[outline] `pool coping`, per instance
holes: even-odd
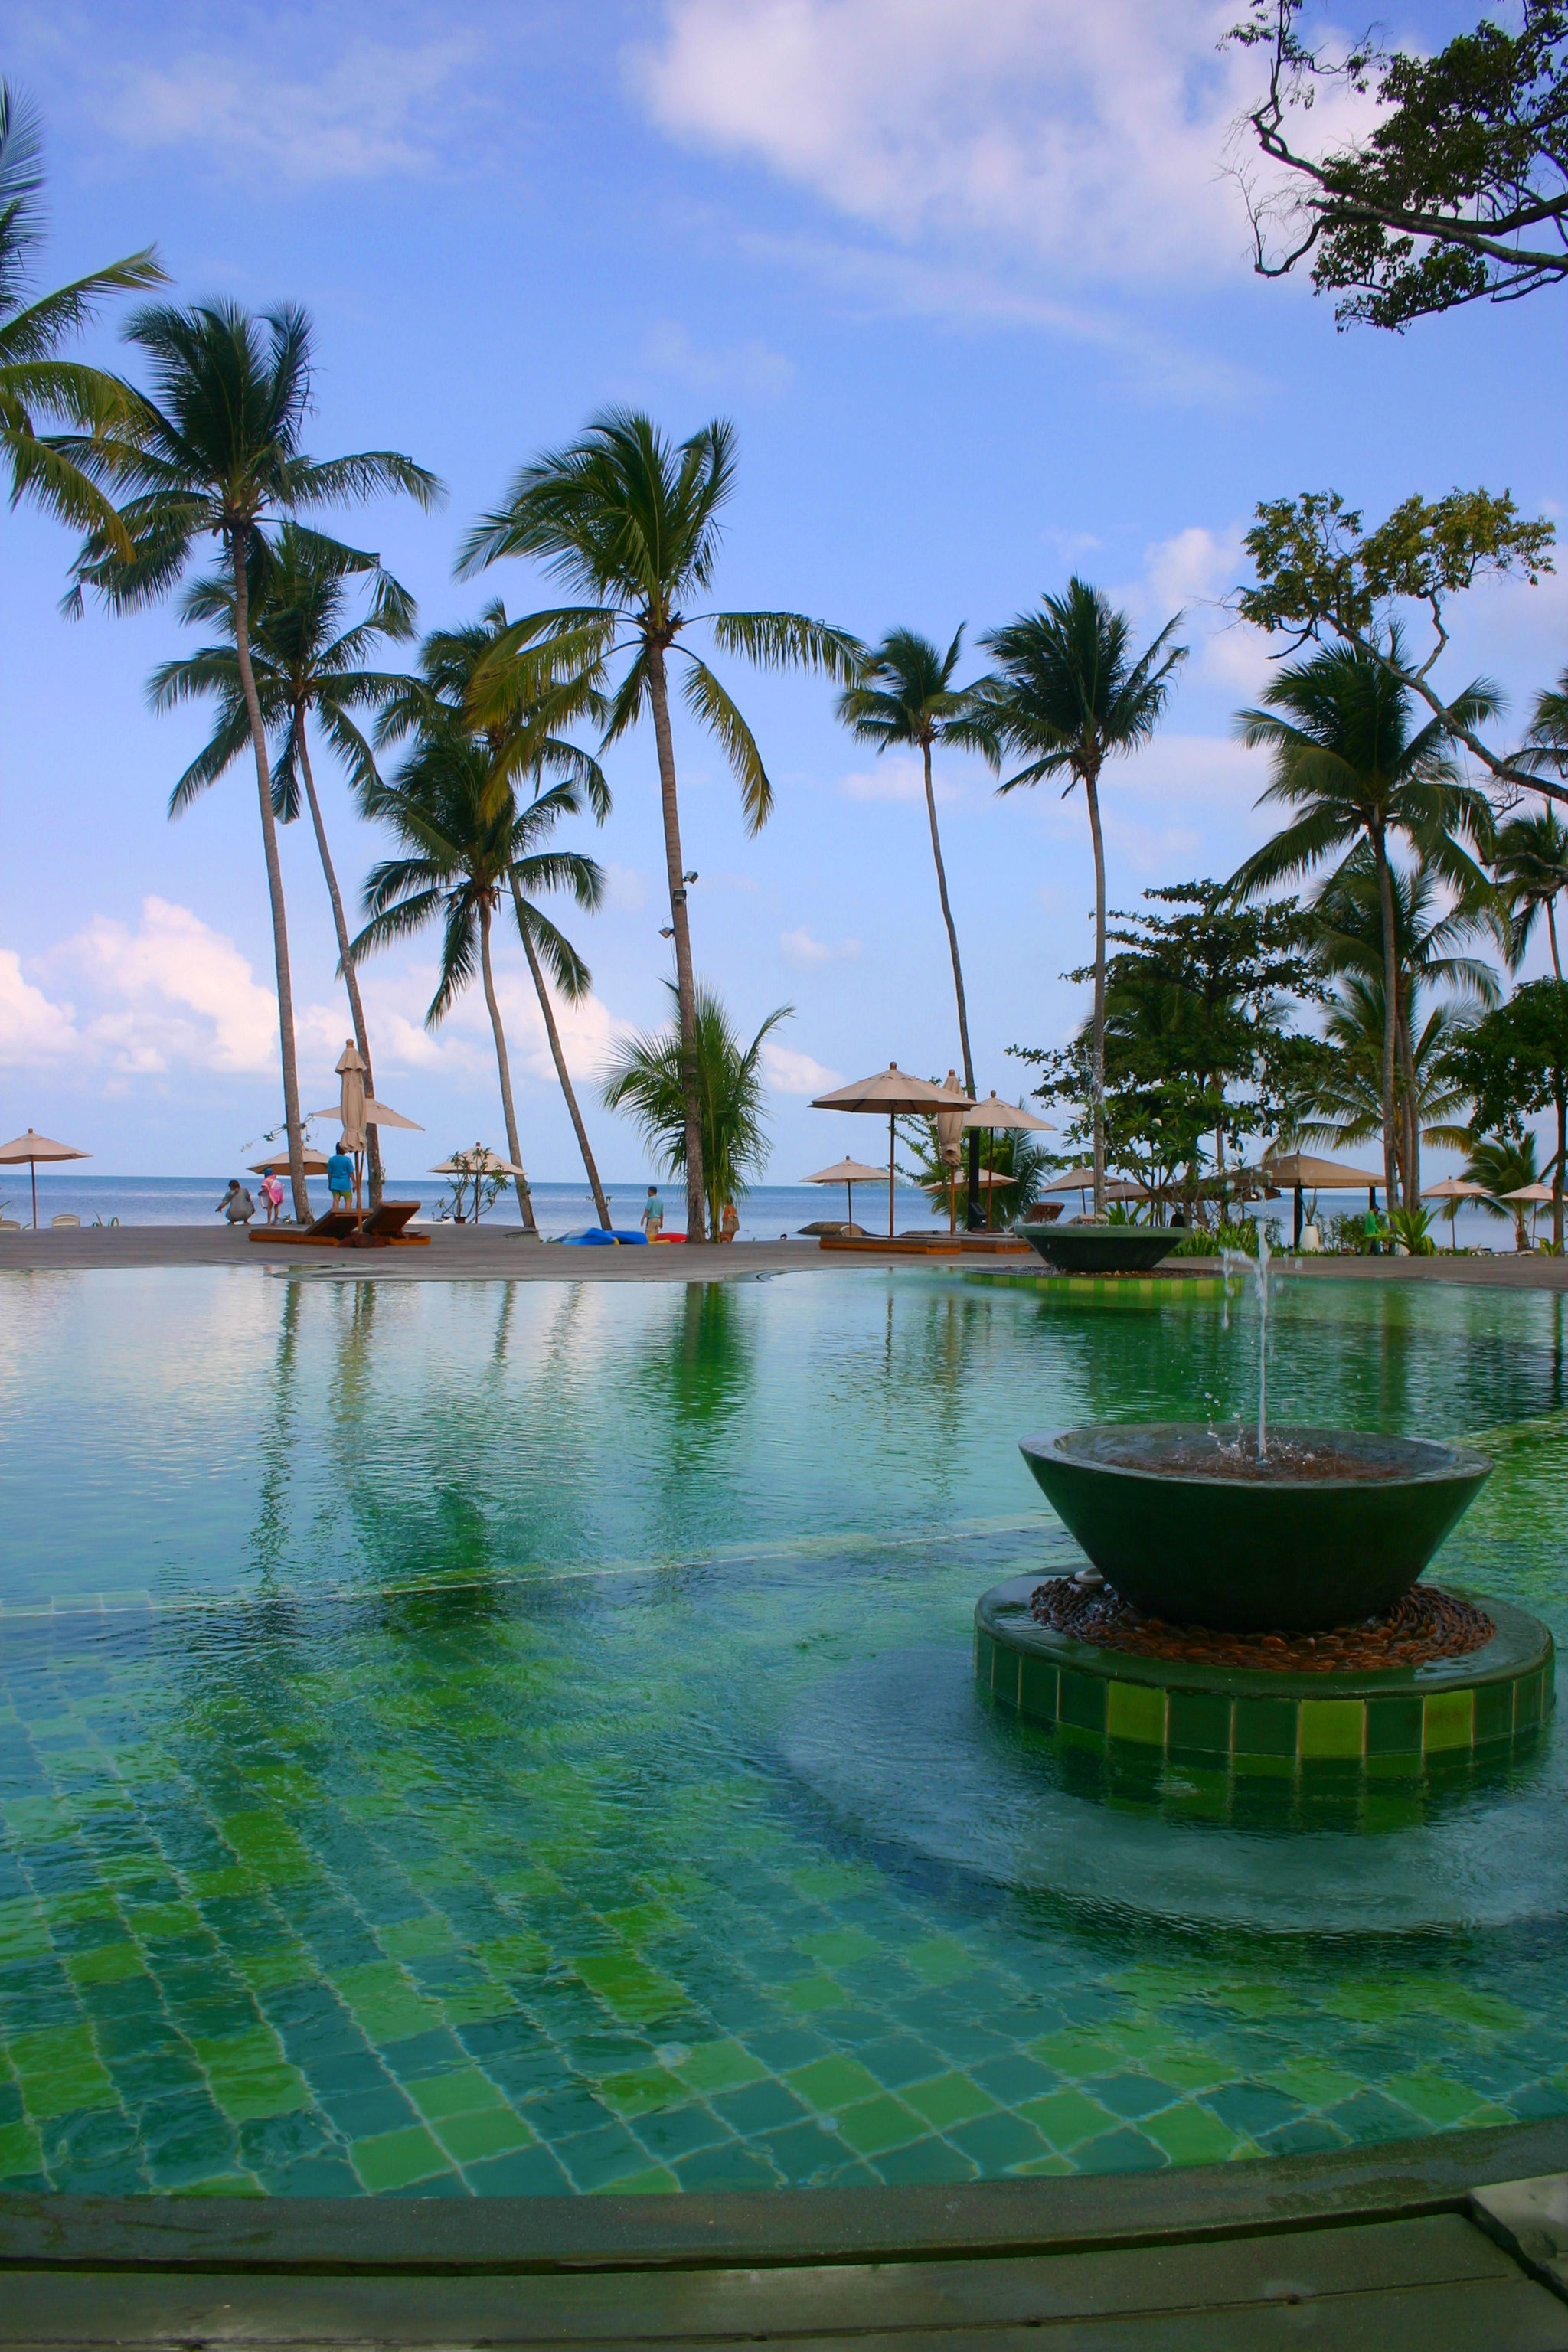
[[[1469,2210],[1474,2191],[1568,2171],[1568,2116],[1319,2155],[1161,2170],[891,2189],[798,2189],[569,2198],[103,2199],[68,2195],[0,2195],[0,2272],[377,2275],[516,2275],[663,2268],[758,2268],[984,2258],[1300,2231]]]

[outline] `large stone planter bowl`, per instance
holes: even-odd
[[[1032,1473],[1068,1529],[1109,1582],[1133,1608],[1164,1621],[1248,1632],[1313,1632],[1353,1622],[1389,1609],[1410,1589],[1490,1472],[1490,1461],[1468,1448],[1439,1443],[1293,1426],[1269,1432],[1270,1465],[1262,1472],[1243,1455],[1237,1471],[1223,1475],[1215,1437],[1197,1424],[1096,1425],[1026,1439],[1021,1447]],[[1313,1476],[1308,1455],[1346,1465],[1343,1475]]]
[[[1098,1225],[1076,1223],[1064,1225],[1026,1224],[1019,1229],[1038,1254],[1061,1272],[1071,1274],[1133,1273],[1149,1271],[1168,1255],[1180,1236],[1163,1229]]]

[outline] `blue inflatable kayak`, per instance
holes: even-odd
[[[597,1227],[560,1237],[564,1244],[590,1246],[626,1245],[647,1246],[647,1236],[640,1231],[605,1230]]]

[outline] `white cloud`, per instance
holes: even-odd
[[[1237,523],[1219,532],[1203,525],[1191,525],[1145,549],[1142,577],[1113,593],[1113,601],[1129,604],[1151,631],[1163,626],[1179,611],[1184,615],[1178,639],[1192,649],[1183,677],[1215,685],[1241,699],[1255,699],[1271,667],[1268,640],[1260,631],[1237,619],[1225,602],[1252,568],[1243,542],[1243,527]]]
[[[817,940],[805,926],[780,934],[780,947],[787,961],[802,969],[815,968],[839,961],[858,961],[861,953],[861,941],[856,938],[847,936],[835,944]]]
[[[236,55],[194,52],[169,68],[129,70],[100,110],[106,127],[135,146],[202,146],[236,171],[249,173],[258,160],[289,181],[310,183],[427,172],[436,161],[434,102],[472,55],[471,42],[447,39],[406,47],[363,37],[351,42],[335,60],[313,78],[290,78]]]
[[[772,1038],[764,1042],[763,1055],[764,1074],[770,1086],[784,1095],[810,1097],[826,1092],[843,1083],[840,1072],[827,1067],[805,1052],[775,1043]]]
[[[666,0],[662,39],[632,58],[632,71],[657,121],[678,138],[754,159],[858,221],[907,243],[928,233],[1016,245],[1079,281],[1189,279],[1235,267],[1246,244],[1237,192],[1218,168],[1228,128],[1258,73],[1254,57],[1215,47],[1236,13],[1235,0],[1191,0],[1185,7],[1153,8],[1144,0]]]
[[[56,1003],[24,977],[18,956],[12,950],[0,949],[0,1066],[26,1068],[55,1060],[79,1047],[80,1041],[73,1025],[71,1007]]]
[[[699,393],[729,395],[740,394],[761,399],[776,399],[790,390],[797,373],[794,362],[755,338],[730,346],[700,346],[683,324],[671,320],[658,321],[647,331],[640,356],[642,366]]]
[[[639,869],[611,860],[605,863],[607,905],[617,911],[637,913],[647,905],[651,886],[649,877]]]
[[[210,929],[188,909],[149,895],[136,929],[101,914],[43,959],[47,970],[67,975],[89,1009],[81,1029],[89,1048],[123,1076],[160,1075],[176,1064],[205,1066],[225,1073],[258,1073],[276,1069],[278,1048],[277,1009],[271,990],[258,983],[249,963],[227,937]]]
[[[840,780],[839,788],[846,796],[856,801],[924,803],[923,764],[914,754],[894,751],[866,770],[849,773]],[[939,803],[951,803],[963,796],[938,762],[933,771],[933,793]]]

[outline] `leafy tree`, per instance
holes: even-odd
[[[1298,651],[1304,644],[1341,645],[1382,666],[1406,692],[1415,695],[1506,791],[1523,785],[1552,800],[1568,800],[1568,789],[1541,772],[1552,761],[1535,754],[1499,755],[1476,730],[1502,708],[1494,694],[1484,714],[1467,707],[1466,697],[1445,702],[1433,683],[1433,672],[1450,642],[1447,615],[1451,600],[1483,578],[1519,577],[1534,585],[1553,570],[1554,524],[1521,516],[1511,494],[1456,490],[1433,502],[1413,496],[1372,531],[1337,492],[1316,492],[1260,503],[1244,541],[1253,560],[1256,581],[1237,590],[1233,602],[1238,615],[1264,631],[1289,635]],[[1422,659],[1414,659],[1400,625],[1414,605],[1426,611],[1431,638]]]
[[[248,605],[252,669],[273,752],[272,797],[275,814],[285,822],[297,817],[302,782],[325,880],[357,1050],[365,1063],[365,1092],[374,1098],[374,1069],[363,998],[350,947],[349,929],[310,761],[309,728],[312,717],[357,783],[374,783],[374,761],[358,723],[359,714],[382,705],[403,681],[363,665],[379,639],[406,640],[414,627],[413,600],[375,561],[287,520],[273,539],[256,538],[249,559]],[[220,712],[213,733],[174,786],[169,814],[179,816],[249,748],[250,731],[236,649],[234,590],[230,578],[221,570],[195,581],[182,600],[181,614],[186,624],[216,625],[220,640],[156,668],[149,684],[153,707],[161,712],[195,698],[215,698]],[[367,1168],[373,1208],[384,1196],[378,1128],[367,1126]],[[348,621],[350,585],[361,580],[371,589],[369,607],[358,622]]]
[[[839,698],[836,714],[858,741],[872,744],[879,756],[891,748],[917,748],[921,756],[927,811],[942,911],[950,946],[965,1090],[976,1094],[958,936],[950,904],[934,794],[932,770],[932,747],[951,741],[972,746],[973,738],[968,693],[952,687],[964,633],[961,625],[945,653],[910,628],[893,629],[869,652],[857,679]]]
[[[599,763],[563,738],[559,730],[584,716],[599,723],[604,714],[599,667],[588,646],[554,630],[548,615],[512,623],[498,600],[473,624],[431,635],[422,646],[419,677],[401,680],[384,704],[377,730],[378,745],[393,741],[433,721],[472,727],[476,677],[485,674],[485,721],[473,730],[482,737],[500,786],[514,790],[525,776],[537,794],[548,772],[572,777],[599,823],[609,814],[610,792]],[[563,1045],[544,968],[563,969],[548,919],[527,898],[516,866],[509,876],[514,915],[549,1045],[603,1231],[611,1229],[610,1213]],[[578,958],[567,996],[575,1003],[591,982]]]
[[[1526,983],[1505,1003],[1489,1012],[1464,1034],[1447,1057],[1447,1074],[1474,1105],[1473,1129],[1479,1138],[1494,1133],[1517,1136],[1523,1118],[1550,1109],[1555,1116],[1556,1147],[1552,1162],[1553,1245],[1561,1253],[1563,1244],[1564,1155],[1568,1149],[1568,984],[1554,979]]]
[[[652,717],[659,775],[686,1108],[683,1156],[690,1233],[700,1232],[705,1195],[697,1006],[669,702],[669,662],[679,656],[681,694],[690,713],[717,740],[738,780],[749,829],[758,831],[772,810],[772,787],[752,730],[715,673],[683,639],[683,632],[704,624],[717,647],[773,668],[801,666],[850,682],[863,650],[847,634],[793,612],[690,613],[686,605],[710,590],[721,549],[720,512],[733,491],[735,428],[718,419],[674,446],[647,416],[616,407],[595,417],[579,440],[539,457],[516,476],[500,508],[479,520],[463,544],[458,572],[468,578],[505,556],[528,556],[592,602],[560,612],[562,629],[593,636],[597,659],[630,656],[611,704],[605,741],[619,740],[646,712]],[[486,681],[476,680],[475,714],[483,719]],[[503,639],[494,652],[495,673],[503,670],[509,648]]]
[[[1064,798],[1081,783],[1089,816],[1095,872],[1095,957],[1089,1071],[1095,1213],[1103,1214],[1105,1159],[1106,879],[1099,783],[1107,760],[1127,756],[1149,740],[1158,725],[1186,649],[1169,643],[1181,616],[1174,616],[1141,654],[1133,653],[1130,617],[1113,610],[1103,595],[1075,575],[1062,596],[1045,598],[1039,613],[1022,615],[980,640],[997,667],[972,689],[972,740],[999,771],[1005,751],[1026,762],[999,786],[1001,793],[1065,776]]]
[[[1254,895],[1366,846],[1380,910],[1385,1029],[1381,1082],[1385,1181],[1391,1207],[1398,1202],[1395,1072],[1398,1054],[1399,970],[1390,843],[1402,835],[1440,878],[1463,894],[1483,894],[1487,883],[1466,842],[1484,853],[1490,847],[1490,811],[1483,796],[1461,782],[1444,726],[1435,719],[1414,730],[1409,696],[1384,664],[1349,646],[1323,647],[1310,659],[1276,673],[1267,690],[1268,709],[1244,709],[1236,723],[1244,742],[1273,751],[1274,776],[1260,801],[1280,803],[1295,811],[1293,821],[1244,863],[1230,885],[1240,897]],[[1497,706],[1490,689],[1478,681],[1460,700],[1471,719],[1483,721]]]
[[[37,429],[47,418],[96,437],[100,457],[132,426],[141,406],[134,390],[110,373],[62,357],[63,347],[96,318],[106,297],[166,283],[166,276],[151,246],[42,297],[30,295],[30,258],[41,237],[41,134],[38,115],[11,84],[0,79],[0,450],[10,474],[13,505],[26,498],[74,529],[104,530],[129,553],[111,500],[67,442]]]
[[[1229,37],[1268,52],[1266,93],[1247,116],[1263,155],[1292,175],[1297,194],[1282,199],[1288,236],[1282,251],[1269,250],[1282,200],[1271,194],[1251,204],[1258,272],[1281,278],[1310,257],[1315,290],[1341,295],[1336,316],[1398,331],[1415,320],[1483,299],[1505,302],[1568,278],[1568,14],[1558,0],[1523,0],[1521,29],[1512,35],[1486,18],[1431,56],[1380,52],[1365,38],[1334,58],[1307,45],[1298,28],[1304,0],[1251,0],[1250,14]],[[1318,160],[1293,147],[1287,126],[1291,112],[1310,110],[1318,88],[1337,84],[1361,93],[1374,88],[1380,117],[1366,136]]]
[[[372,918],[350,948],[354,960],[441,920],[443,930],[438,985],[426,1013],[426,1027],[437,1028],[478,970],[492,1031],[510,1157],[514,1168],[522,1168],[506,1039],[494,981],[491,945],[495,909],[514,884],[526,908],[532,940],[569,1000],[584,993],[590,976],[574,947],[531,901],[533,896],[564,889],[589,910],[601,903],[603,871],[589,856],[543,846],[561,818],[581,813],[580,779],[570,772],[521,806],[513,793],[511,766],[448,712],[431,716],[396,776],[371,786],[363,798],[366,815],[388,824],[408,853],[377,865],[366,881],[363,904]],[[537,1231],[527,1179],[514,1178],[524,1228]]]
[[[700,984],[696,992],[696,1062],[704,1190],[701,1216],[688,1228],[689,1240],[719,1240],[724,1204],[745,1197],[747,1174],[765,1168],[769,1146],[762,1122],[763,1089],[761,1053],[769,1033],[795,1009],[780,1006],[767,1016],[748,1045],[742,1045],[718,995]],[[688,1096],[685,1051],[679,1019],[662,1032],[636,1034],[618,1047],[601,1090],[605,1107],[632,1114],[658,1163],[671,1174],[688,1177]],[[666,982],[679,1015],[679,984]]]
[[[252,662],[249,614],[251,560],[268,525],[304,510],[399,490],[427,509],[440,494],[436,478],[398,452],[371,451],[319,462],[305,455],[300,439],[310,404],[310,329],[303,310],[282,306],[258,320],[228,301],[184,309],[149,305],[134,314],[123,331],[150,363],[155,396],[142,398],[121,439],[75,441],[69,451],[85,470],[130,488],[113,524],[91,530],[77,559],[68,610],[79,609],[83,593],[90,588],[114,611],[133,610],[162,598],[178,584],[198,546],[210,537],[218,542],[233,584],[233,631],[237,663],[254,756],[274,943],[285,1112],[295,1213],[308,1221],[286,914],[272,794],[267,725]]]

